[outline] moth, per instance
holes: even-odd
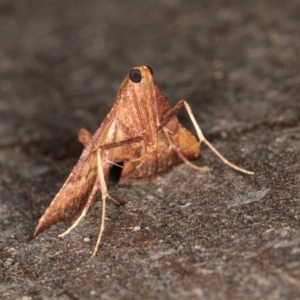
[[[247,174],[254,174],[254,173],[238,167],[227,160],[207,141],[195,119],[190,107],[183,98],[172,108],[168,100],[153,82],[153,70],[148,66],[139,66],[131,70],[121,85],[117,94],[115,102],[111,109],[94,135],[82,127],[78,134],[78,139],[85,147],[77,163],[66,181],[37,224],[34,234],[36,236],[45,229],[58,222],[81,213],[73,225],[58,237],[63,237],[76,227],[88,211],[97,193],[101,191],[102,199],[102,217],[100,229],[92,257],[96,255],[101,241],[105,225],[106,200],[110,199],[116,202],[108,193],[107,184],[109,172],[112,165],[122,163],[122,169],[119,182],[125,184],[134,184],[145,183],[176,164],[185,163],[191,167],[205,172],[206,168],[198,167],[189,161],[200,157],[200,143],[205,143],[225,163],[234,169]],[[175,113],[184,105],[197,133],[198,139],[180,124]]]

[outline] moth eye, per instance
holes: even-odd
[[[153,69],[149,66],[145,66],[148,68],[152,75],[153,77]]]
[[[130,80],[136,83],[137,83],[141,82],[142,78],[141,72],[140,71],[136,69],[132,69],[129,74],[129,76]]]

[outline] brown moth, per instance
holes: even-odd
[[[120,182],[126,184],[136,184],[149,181],[160,173],[165,171],[170,167],[184,162],[193,168],[204,171],[208,168],[201,168],[188,161],[196,159],[200,156],[200,145],[202,141],[210,147],[215,154],[221,158],[224,163],[241,172],[248,174],[254,173],[235,166],[224,158],[205,138],[192,113],[190,107],[185,100],[181,99],[173,109],[167,99],[153,82],[153,70],[147,66],[140,66],[131,70],[123,82],[118,92],[115,103],[103,121],[100,127],[93,135],[85,129],[79,130],[78,139],[85,147],[77,163],[66,181],[44,214],[39,221],[34,234],[36,236],[45,229],[56,223],[81,212],[80,216],[70,228],[58,237],[63,237],[73,229],[86,214],[96,195],[100,191],[102,195],[102,220],[99,235],[92,256],[96,256],[104,229],[106,202],[107,198],[115,201],[109,194],[107,188],[107,182],[110,167],[114,164],[123,163]],[[184,105],[197,132],[199,141],[186,129],[180,124],[174,113]]]

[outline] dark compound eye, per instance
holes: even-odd
[[[152,75],[153,77],[153,69],[149,66],[145,66],[148,68]]]
[[[141,72],[137,69],[132,69],[129,74],[129,76],[130,80],[136,83],[137,83],[141,82],[142,78]]]

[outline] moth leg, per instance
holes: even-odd
[[[62,237],[67,234],[78,225],[81,220],[86,214],[93,201],[96,194],[100,188],[102,195],[102,216],[101,225],[97,241],[92,256],[93,257],[97,254],[105,226],[105,221],[106,199],[108,198],[118,204],[121,204],[113,198],[108,194],[105,178],[109,170],[110,164],[116,164],[110,158],[110,151],[106,151],[116,147],[120,147],[128,145],[134,143],[136,143],[142,140],[142,136],[130,137],[130,132],[127,127],[123,124],[117,119],[114,119],[109,130],[108,135],[106,139],[105,144],[101,146],[96,150],[97,162],[98,177],[93,187],[93,189],[83,210],[81,214],[74,224],[66,231],[58,237]],[[93,135],[88,131],[82,127],[78,134],[78,140],[86,147]],[[114,142],[117,127],[121,129],[125,135],[125,140]],[[103,158],[101,158],[101,153],[104,153]]]
[[[142,156],[131,160],[133,161],[131,162],[139,162],[139,164],[134,167],[137,169],[139,168],[144,164],[145,160],[145,155]]]
[[[108,172],[109,167],[111,163],[109,155],[110,155],[110,152],[105,150],[111,149],[110,147],[114,146],[115,147],[125,145],[139,141],[142,137],[135,137],[130,139],[114,143],[104,145],[104,146],[97,149],[97,160],[98,182],[100,187],[102,198],[102,213],[100,229],[95,247],[92,256],[93,258],[97,254],[101,241],[105,226],[106,199],[107,198],[113,201],[118,203],[114,198],[110,196],[108,192],[106,183],[105,176]],[[101,155],[103,152],[103,158]]]
[[[236,170],[246,174],[252,175],[255,173],[242,168],[241,168],[230,162],[218,151],[210,144],[204,136],[197,122],[196,121],[191,109],[188,103],[184,100],[184,102],[183,103],[192,122],[197,133],[200,143],[203,142],[221,159],[224,163],[228,165],[232,168]]]
[[[204,136],[196,120],[188,103],[183,99],[181,99],[175,106],[166,116],[160,125],[158,130],[162,129],[182,106],[185,106],[187,112],[192,122],[197,133],[197,135],[199,139],[199,145],[203,142],[221,159],[224,163],[228,165],[232,168],[236,170],[246,174],[252,175],[255,173],[242,168],[241,168],[230,162],[218,151],[212,146]]]
[[[105,226],[105,222],[106,202],[106,198],[108,198],[114,201],[115,201],[109,194],[108,192],[106,183],[105,178],[105,168],[109,167],[109,162],[107,156],[103,157],[104,162],[102,162],[101,151],[101,149],[97,149],[97,163],[98,177],[102,196],[102,211],[101,224],[100,229],[95,247],[93,253],[92,252],[92,257],[96,256],[97,253],[100,245]]]
[[[167,138],[171,148],[173,148],[176,152],[179,157],[180,157],[183,162],[192,168],[197,170],[201,172],[206,172],[210,170],[211,169],[205,166],[201,167],[200,167],[192,163],[181,153],[180,149],[177,148],[173,142],[170,136],[167,128],[163,128],[163,130]]]
[[[95,198],[95,196],[99,189],[99,184],[98,180],[96,180],[91,193],[86,204],[85,204],[84,208],[82,212],[78,218],[66,231],[59,235],[58,236],[59,238],[63,238],[66,235],[78,225],[80,221],[84,218],[88,211]]]
[[[74,229],[85,216],[87,213],[94,200],[96,195],[99,190],[99,186],[101,187],[100,182],[99,184],[99,179],[97,179],[94,184],[92,190],[91,194],[90,194],[86,204],[85,205],[82,211],[82,212],[78,218],[66,231],[59,235],[57,236],[60,238],[64,237],[66,235]],[[85,147],[87,144],[90,140],[92,136],[92,134],[84,128],[81,128],[78,134],[78,139]],[[116,126],[116,122],[113,122],[112,127],[110,133],[108,137],[108,141],[110,141],[114,138],[115,134]],[[111,197],[108,197],[116,203],[120,205],[120,203]],[[109,168],[109,161],[108,164],[107,168]]]

